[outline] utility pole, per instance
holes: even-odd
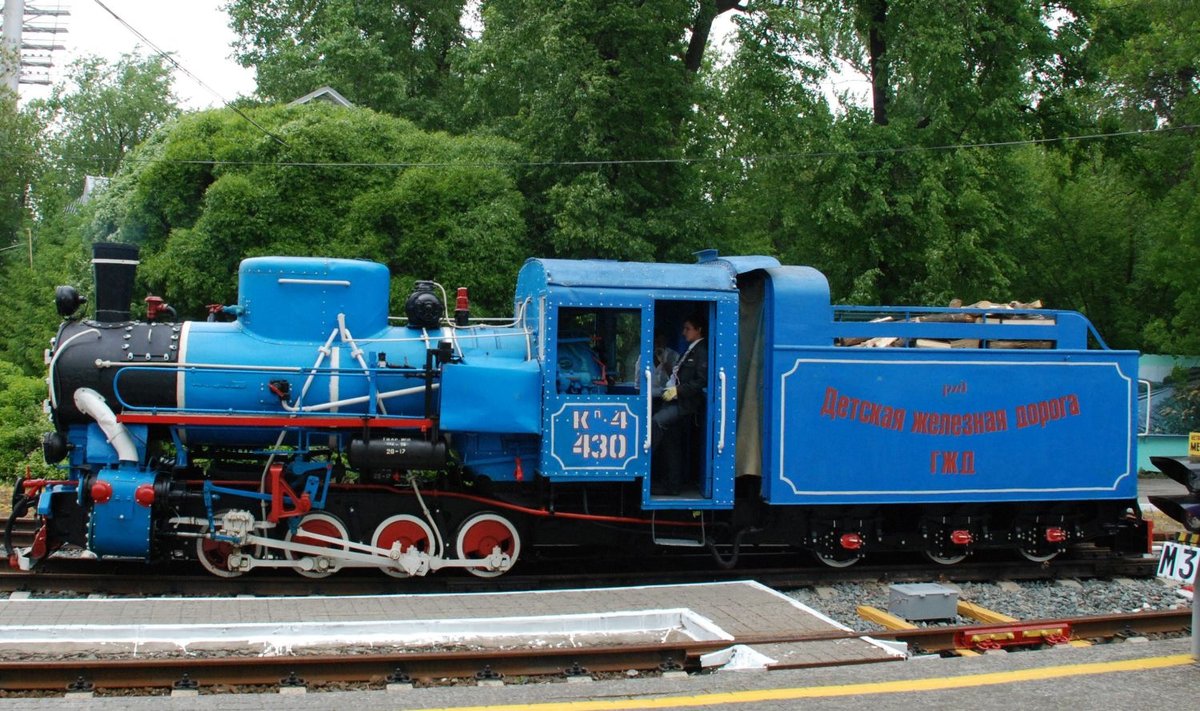
[[[53,64],[53,53],[65,48],[56,42],[57,36],[67,32],[60,20],[70,15],[69,11],[60,7],[38,7],[35,3],[24,0],[5,0],[0,28],[0,47],[3,51],[0,61],[0,77],[5,88],[18,96],[20,84],[51,84],[47,71]],[[32,34],[50,35],[49,42],[26,41],[23,36]],[[27,68],[35,71],[22,73]],[[44,21],[48,18],[52,21],[48,24]]]
[[[3,24],[0,28],[3,40],[0,44],[4,51],[0,57],[0,70],[3,74],[4,85],[14,96],[18,94],[18,90],[20,71],[20,49],[23,20],[23,0],[6,0],[4,4],[2,19]]]

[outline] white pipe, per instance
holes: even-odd
[[[214,370],[284,372],[293,373],[299,373],[304,372],[304,368],[291,366],[264,366],[211,363],[207,364],[197,363],[178,363],[153,361],[143,362],[139,361],[134,363],[139,369],[149,367],[160,367],[177,369],[182,372],[207,369]],[[97,369],[104,369],[129,366],[130,362],[95,359],[94,364]]]
[[[89,388],[77,388],[74,393],[73,400],[80,412],[93,418],[106,436],[109,443],[115,448],[120,462],[139,462],[137,448],[126,427],[116,420],[116,416],[108,406],[104,397],[94,390]]]
[[[426,520],[434,534],[436,544],[436,548],[429,554],[436,558],[441,557],[446,554],[445,547],[445,543],[440,533],[440,529],[426,505],[422,496],[416,479],[410,475],[409,482],[424,514]]]
[[[296,401],[297,409],[302,403],[304,398],[307,394],[316,374],[324,360],[325,357],[330,354],[333,341],[337,336],[339,331],[336,327],[331,332],[324,345],[318,348],[318,355],[316,361],[303,386],[300,394]],[[286,410],[287,408],[286,403],[284,403]]]
[[[647,416],[646,425],[645,436],[643,445],[644,451],[649,452],[652,446],[653,389],[653,371],[648,367],[644,370],[645,380],[646,404],[646,412]]]
[[[1147,380],[1138,380],[1139,385],[1145,384],[1147,392],[1146,404],[1147,403],[1145,423],[1145,430],[1139,434],[1147,435],[1150,433],[1151,421],[1151,415],[1153,407],[1152,392],[1152,383]]]
[[[306,412],[319,412],[347,406],[365,403],[370,400],[370,395],[350,398],[314,405],[308,405],[290,411]],[[425,386],[416,386],[403,389],[377,393],[377,399],[384,400],[425,392]],[[440,384],[434,383],[431,388],[438,389]]]
[[[48,366],[48,374],[49,398],[53,408],[57,409],[58,405],[55,383],[56,365],[58,359],[61,354],[73,341],[82,336],[89,334],[93,334],[100,339],[100,332],[96,329],[91,328],[74,334],[56,347],[52,358]]]
[[[340,286],[347,287],[351,286],[351,282],[346,280],[305,279],[293,278],[279,278],[276,283],[283,284],[310,285],[333,286]]]
[[[718,453],[723,452],[725,447],[726,431],[726,374],[723,366],[718,373],[720,388],[720,421],[718,443]]]
[[[478,328],[474,326],[454,329],[455,333],[455,338],[460,340],[477,339],[526,338],[530,335],[529,329],[523,329],[519,331],[514,328],[507,332],[491,332],[482,334],[476,333],[459,333],[459,331],[468,331]],[[357,343],[364,344],[395,343],[402,343],[419,342],[424,343],[427,348],[430,341],[427,333],[420,337],[378,338],[368,338],[358,339]]]
[[[433,284],[441,291],[442,297],[442,303],[444,308],[443,321],[448,324],[452,323],[449,313],[449,302],[447,293],[443,285],[437,282],[430,282]]]
[[[351,354],[357,361],[361,367],[365,376],[370,380],[371,372],[365,361],[362,350],[356,343],[345,325],[345,314],[340,312],[337,316],[337,322],[343,341],[349,344],[351,350]],[[388,415],[382,397],[378,397],[376,403],[383,415]]]

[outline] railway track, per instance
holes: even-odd
[[[1120,615],[904,629],[776,636],[762,635],[717,642],[685,640],[654,644],[558,649],[429,650],[357,653],[206,657],[169,655],[153,658],[35,659],[0,661],[0,691],[22,694],[68,689],[81,690],[225,688],[307,686],[314,688],[349,683],[378,687],[390,682],[427,684],[521,677],[548,678],[641,670],[698,670],[700,655],[736,644],[797,644],[869,636],[905,642],[913,650],[934,653],[966,653],[993,640],[1028,632],[1033,643],[1181,632],[1190,624],[1190,611],[1170,610]],[[266,575],[257,572],[235,579],[214,578],[183,563],[149,567],[141,563],[60,559],[33,573],[0,569],[0,589],[148,595],[328,595],[409,592],[470,592],[679,583],[753,578],[776,588],[847,582],[1036,580],[1153,575],[1154,561],[1141,558],[1114,558],[1099,550],[1080,547],[1067,556],[1036,566],[1024,561],[984,557],[947,568],[909,559],[893,565],[831,569],[818,565],[796,568],[796,555],[750,556],[744,568],[720,571],[708,556],[665,556],[630,570],[627,560],[524,562],[524,574],[485,580],[466,575],[398,580],[365,572],[314,580],[283,573]],[[774,665],[786,669],[820,664],[811,663]]]
[[[663,644],[561,649],[523,649],[479,651],[412,651],[365,654],[313,654],[282,657],[242,656],[210,657],[174,657],[151,659],[48,660],[0,662],[0,691],[64,690],[73,685],[99,689],[170,688],[185,678],[203,686],[244,686],[346,683],[382,683],[389,678],[401,683],[417,678],[428,684],[435,679],[499,679],[518,676],[564,676],[629,670],[678,669],[695,664],[701,654],[730,646],[728,641],[689,641]]]
[[[1018,581],[1153,576],[1156,561],[1146,558],[1113,558],[1092,549],[1080,549],[1071,556],[1037,565],[998,556],[965,562],[947,567],[909,559],[890,565],[862,565],[837,570],[797,560],[797,555],[746,556],[747,565],[727,570],[714,567],[710,556],[672,557],[639,561],[636,566],[625,560],[565,560],[525,561],[519,573],[486,580],[468,575],[437,575],[399,580],[367,571],[344,572],[318,581],[285,572],[258,571],[242,577],[228,579],[211,576],[186,563],[148,566],[139,562],[92,561],[67,558],[51,559],[33,572],[0,567],[0,591],[100,593],[134,595],[270,595],[275,596],[422,593],[498,592],[534,589],[567,589],[584,587],[690,583],[752,579],[777,589],[847,582],[918,582],[936,580],[956,582],[982,582],[1004,579]]]
[[[698,670],[700,655],[736,645],[799,644],[861,637],[863,632],[832,632],[820,634],[747,636],[733,641],[679,641],[645,645],[625,645],[562,649],[529,649],[445,651],[413,651],[361,654],[304,654],[282,657],[242,656],[176,656],[160,658],[55,659],[0,661],[0,690],[17,693],[52,690],[133,689],[260,686],[316,686],[344,682],[381,686],[386,683],[413,683],[430,686],[437,680],[501,680],[506,677],[544,677],[582,676],[635,669],[646,671]],[[1188,609],[1019,622],[1029,629],[1066,629],[1074,640],[1100,640],[1123,636],[1182,632],[1191,623]],[[923,652],[963,651],[963,642],[996,634],[995,623],[872,632],[871,637],[897,640]],[[770,669],[789,669],[828,665],[820,661],[801,664],[776,664]]]
[[[1015,620],[956,626],[934,626],[915,629],[889,630],[869,633],[871,637],[903,641],[920,652],[935,653],[982,649],[999,648],[1004,645],[994,644],[997,638],[1011,636],[1018,647],[1023,641],[1018,637],[1025,632],[1035,632],[1023,644],[1038,644],[1037,640],[1047,640],[1051,644],[1065,644],[1072,640],[1109,640],[1114,638],[1161,634],[1180,633],[1191,626],[1191,608],[1168,610],[1156,610],[1133,613],[1072,617],[1037,620]]]
[[[418,593],[499,592],[537,588],[564,589],[602,585],[607,586],[692,583],[752,579],[778,589],[847,582],[917,582],[933,580],[956,582],[983,582],[1001,579],[1019,581],[1154,576],[1155,560],[1137,557],[1115,557],[1105,550],[1082,545],[1053,560],[1039,564],[997,553],[985,553],[953,566],[933,564],[919,556],[898,556],[886,565],[868,562],[846,568],[830,568],[794,551],[744,554],[740,566],[728,570],[715,565],[708,552],[682,554],[676,551],[632,561],[626,558],[587,556],[525,559],[515,573],[491,579],[451,573],[398,580],[368,570],[346,571],[322,580],[300,577],[287,570],[261,570],[236,578],[219,578],[203,572],[197,564],[186,561],[147,565],[139,561],[101,561],[78,559],[66,554],[47,559],[35,571],[21,571],[6,567],[6,551],[0,561],[0,592],[26,591],[37,593],[66,591],[131,595],[268,595],[277,596]],[[14,546],[27,545],[34,533],[33,521],[18,521],[13,533]]]

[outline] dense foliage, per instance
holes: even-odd
[[[388,264],[395,278],[394,288],[405,294],[413,279],[437,277],[453,285],[471,285],[476,303],[502,311],[511,300],[511,277],[527,253],[522,197],[508,170],[492,167],[513,161],[516,147],[503,139],[460,137],[423,132],[405,120],[363,109],[347,109],[322,103],[302,106],[278,106],[247,110],[253,124],[227,110],[189,114],[146,141],[97,202],[89,236],[138,244],[144,249],[140,277],[148,290],[165,295],[182,316],[204,317],[206,304],[236,302],[234,275],[242,258],[267,254],[367,258]]]
[[[72,84],[55,87],[49,99],[33,103],[30,109],[47,129],[43,134],[45,159],[54,167],[43,175],[35,195],[38,210],[53,214],[82,193],[86,176],[112,176],[130,151],[147,139],[156,128],[179,113],[173,93],[169,66],[164,59],[125,55],[114,64],[92,56],[78,59],[68,69]]]
[[[30,474],[45,475],[49,468],[42,462],[40,444],[43,433],[49,429],[48,420],[42,412],[41,401],[46,397],[46,387],[42,378],[23,375],[16,366],[0,360],[0,471],[6,478],[17,473],[24,473],[28,467]]]
[[[26,207],[29,186],[35,181],[39,166],[36,149],[39,142],[39,133],[37,123],[30,114],[18,111],[16,98],[5,94],[6,89],[0,88],[0,163],[4,164],[0,172],[0,249],[13,250],[26,238],[25,229],[29,220]]]
[[[466,47],[467,36],[461,20],[465,0],[411,0],[400,3],[375,0],[267,0],[230,0],[227,6],[233,28],[238,33],[237,56],[243,66],[255,68],[259,93],[267,100],[288,102],[329,84],[355,104],[398,115],[430,128],[447,128],[452,120],[462,79],[452,69],[452,59]]]
[[[827,273],[836,300],[859,303],[931,303],[1042,298],[1048,306],[1083,310],[1112,346],[1176,353],[1200,353],[1200,290],[1193,283],[1200,264],[1200,34],[1200,3],[1186,0],[665,0],[303,1],[228,1],[238,60],[257,71],[261,104],[178,115],[163,62],[130,56],[112,65],[85,58],[51,100],[23,108],[0,96],[0,289],[7,307],[0,317],[5,403],[38,397],[20,378],[35,378],[56,319],[50,303],[54,283],[87,284],[87,244],[100,238],[133,241],[143,249],[142,283],[194,318],[210,303],[234,299],[233,268],[242,257],[271,252],[372,258],[389,264],[401,293],[415,277],[471,286],[477,304],[505,312],[516,267],[529,255],[684,260],[695,248],[716,247],[725,253],[765,253]],[[355,103],[355,108],[283,104],[329,84]],[[108,190],[85,206],[72,203],[86,174],[113,176]],[[0,440],[27,447],[21,405],[0,420]]]

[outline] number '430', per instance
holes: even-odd
[[[628,448],[626,435],[620,433],[610,434],[590,434],[584,433],[577,436],[572,448],[574,454],[585,459],[622,459],[626,457]]]

